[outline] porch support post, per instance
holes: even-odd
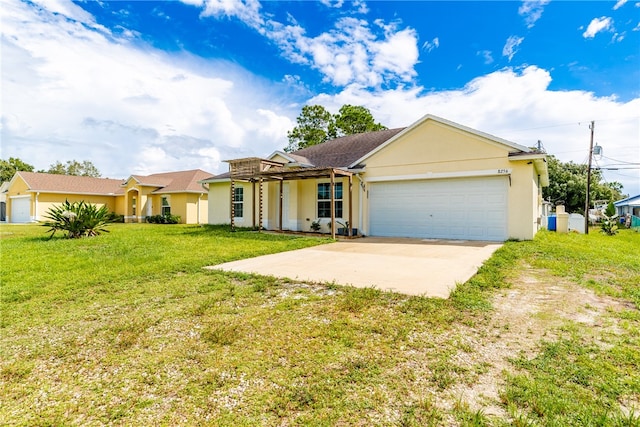
[[[330,174],[330,201],[331,231],[331,235],[332,239],[335,239],[335,173],[333,169],[331,169]]]
[[[284,180],[282,178],[279,183],[279,231],[282,231],[283,227],[283,184]]]
[[[235,231],[235,224],[234,220],[235,214],[235,182],[232,178],[231,180],[230,191],[230,217],[231,231]]]
[[[352,212],[353,206],[352,199],[353,191],[353,179],[352,175],[349,175],[348,179],[349,183],[349,217],[348,222],[349,220],[348,231],[348,236],[351,237],[353,236],[352,229],[353,231],[353,216]]]
[[[252,179],[252,224],[254,230],[256,227],[256,181]]]
[[[261,177],[258,184],[259,186],[259,220],[258,229],[260,232],[263,228],[263,184],[263,180]]]

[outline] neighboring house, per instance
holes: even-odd
[[[168,213],[181,216],[181,223],[202,223],[207,217],[207,191],[198,181],[212,174],[201,170],[190,170],[177,172],[163,173],[144,176],[133,175],[126,180],[85,177],[31,172],[17,172],[10,182],[6,193],[7,203],[7,222],[20,223],[46,220],[45,215],[50,208],[67,200],[71,202],[83,201],[101,206],[106,205],[110,211],[124,216],[126,222],[143,222],[147,216]]]
[[[616,208],[617,214],[622,217],[628,214],[638,217],[640,217],[640,195],[635,195],[637,196],[629,197],[613,203]]]
[[[51,206],[62,204],[66,199],[72,202],[83,200],[100,206],[106,205],[111,212],[119,212],[118,201],[123,199],[124,192],[122,186],[122,180],[85,177],[18,171],[13,177],[9,184],[7,192],[7,222],[16,223],[22,223],[45,220],[44,216]]]
[[[125,217],[125,222],[142,222],[148,216],[164,214],[180,215],[182,223],[193,224],[203,223],[207,220],[208,206],[208,190],[198,182],[212,175],[209,173],[198,169],[186,171],[153,174],[148,176],[132,175],[126,179],[123,185],[126,196],[123,199],[124,206],[121,212]]]
[[[532,239],[539,228],[542,205],[541,188],[548,185],[548,173],[545,154],[497,137],[428,114],[409,127],[347,136],[290,153],[276,151],[266,159],[253,158],[230,160],[230,172],[202,180],[209,185],[209,224],[230,223],[236,226],[258,226],[274,230],[310,231],[312,222],[318,220],[323,224],[322,231],[327,232],[347,222],[361,234],[375,236],[501,241],[509,239]]]

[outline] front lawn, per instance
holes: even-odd
[[[625,230],[617,236],[540,233],[533,242],[507,242],[471,280],[458,288],[449,300],[405,296],[391,293],[204,270],[203,266],[328,242],[315,238],[241,232],[229,233],[227,228],[119,223],[106,235],[79,240],[47,239],[45,227],[1,225],[0,420],[9,425],[411,425],[637,425],[640,406],[640,314],[640,234]],[[578,290],[587,302],[572,297]],[[531,301],[524,307],[513,301]]]

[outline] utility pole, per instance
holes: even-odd
[[[593,148],[594,132],[595,122],[591,120],[590,129],[591,133],[590,138],[590,144],[588,165],[587,176],[586,196],[585,209],[585,234],[588,234],[589,230],[589,218],[590,196],[590,191],[591,171],[593,152]]]

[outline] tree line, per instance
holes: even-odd
[[[90,161],[86,160],[82,161],[71,160],[64,163],[58,161],[50,165],[48,170],[38,170],[37,172],[42,173],[94,177],[101,177],[101,174],[97,167]],[[8,160],[0,159],[0,182],[10,181],[17,171],[21,171],[34,172],[34,166],[25,162],[19,158],[10,157]]]

